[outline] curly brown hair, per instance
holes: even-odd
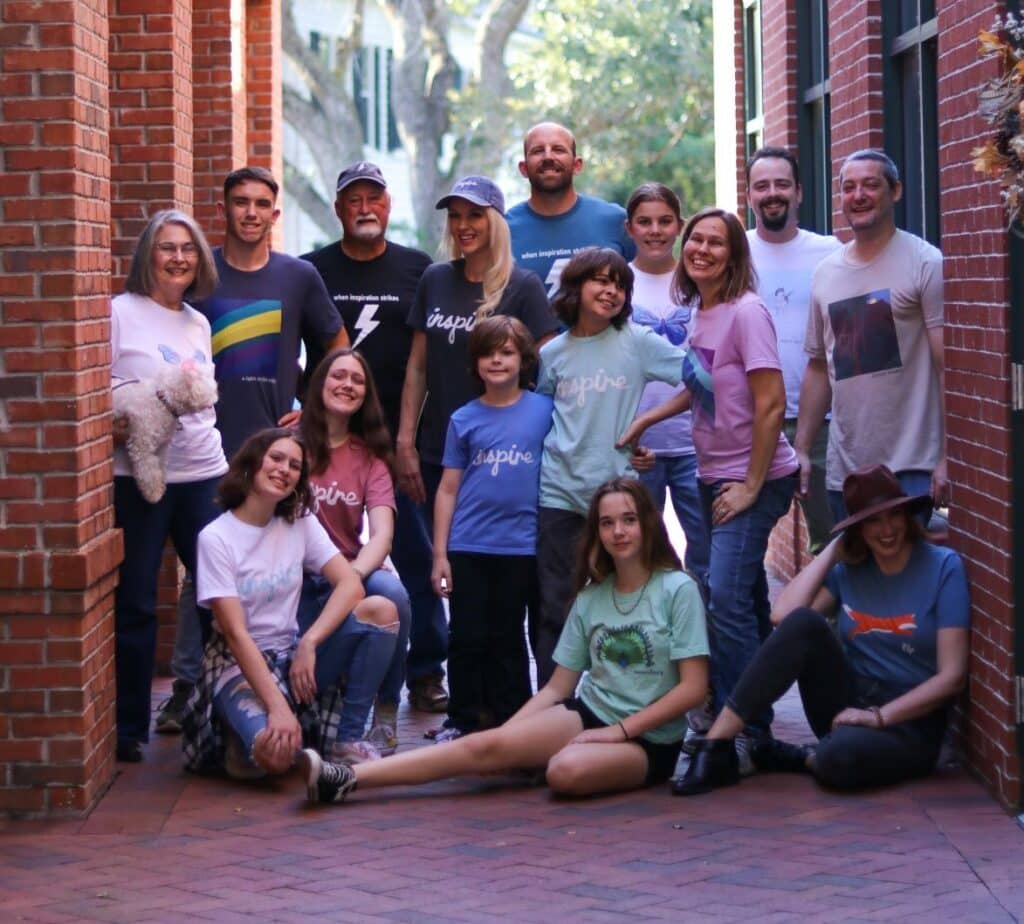
[[[311,494],[309,486],[309,468],[306,448],[299,433],[289,428],[267,428],[249,437],[231,459],[228,470],[218,487],[217,501],[224,510],[230,511],[241,506],[250,492],[255,475],[262,465],[265,454],[274,443],[282,439],[290,439],[302,449],[302,464],[299,479],[292,494],[277,503],[274,514],[290,523],[311,510]]]
[[[366,390],[363,404],[350,418],[348,424],[349,431],[362,439],[372,454],[383,462],[394,475],[394,457],[390,432],[381,406],[373,376],[367,361],[359,351],[346,347],[333,349],[324,357],[310,376],[300,426],[304,441],[308,449],[311,473],[318,474],[327,468],[331,455],[328,440],[327,412],[323,398],[324,385],[332,365],[340,357],[351,356],[358,361],[364,374]]]

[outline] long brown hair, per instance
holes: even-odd
[[[299,479],[292,494],[277,503],[273,514],[290,522],[310,511],[310,502],[308,452],[301,437],[295,430],[286,428],[267,428],[249,437],[231,459],[228,470],[217,488],[217,501],[222,508],[229,511],[241,507],[250,492],[255,475],[262,465],[264,457],[271,446],[280,439],[290,439],[302,449],[302,464]]]
[[[735,214],[719,207],[705,207],[692,216],[686,224],[681,239],[681,249],[685,246],[697,224],[706,218],[718,218],[726,225],[730,256],[718,296],[722,302],[733,301],[748,291],[756,291],[758,282],[745,230]],[[685,304],[699,297],[698,288],[685,269],[685,258],[680,258],[672,282],[672,297],[678,304]]]
[[[368,364],[360,352],[343,346],[330,351],[317,366],[310,377],[300,424],[300,428],[309,456],[311,474],[319,474],[327,468],[331,455],[328,440],[327,412],[323,398],[324,385],[331,367],[339,357],[353,356],[361,366],[365,380],[365,397],[362,405],[349,419],[349,432],[361,438],[373,455],[385,463],[390,471],[394,473],[394,459],[391,438],[380,403],[374,379]]]
[[[641,549],[642,563],[647,570],[683,570],[683,566],[669,539],[665,525],[646,487],[634,478],[618,477],[601,485],[594,494],[589,507],[580,543],[575,580],[574,593],[579,593],[589,582],[599,583],[615,572],[614,560],[601,542],[599,531],[599,509],[601,500],[608,495],[620,493],[632,498],[640,524],[642,540]]]

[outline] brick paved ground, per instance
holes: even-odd
[[[545,789],[491,779],[443,782],[415,791],[359,794],[341,807],[309,808],[296,781],[272,787],[189,777],[180,772],[177,738],[159,738],[149,746],[146,764],[127,767],[88,819],[63,822],[0,822],[0,920],[44,922],[273,921],[415,922],[470,921],[932,921],[999,922],[1024,918],[1024,832],[961,770],[949,770],[932,779],[870,795],[842,796],[823,792],[805,777],[754,776],[737,787],[695,799],[673,799],[665,789],[578,802],[554,800]],[[792,695],[778,711],[777,735],[800,739],[807,735]],[[418,746],[428,722],[402,709],[403,746]]]

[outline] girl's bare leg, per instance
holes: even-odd
[[[521,768],[542,768],[584,728],[579,715],[561,705],[557,705],[531,716],[507,723],[498,728],[467,735],[454,741],[421,748],[376,761],[360,763],[353,767],[360,790],[378,786],[418,784],[465,774],[481,774]]]
[[[639,745],[627,742],[610,744],[598,743],[569,744],[553,756],[548,764],[546,775],[548,786],[557,793],[577,796],[635,789],[644,784],[648,770],[647,756]]]

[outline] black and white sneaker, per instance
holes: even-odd
[[[299,764],[306,781],[307,791],[307,800],[311,803],[339,803],[345,800],[348,794],[356,788],[357,780],[354,771],[347,764],[325,761],[314,749],[304,749],[300,752]]]

